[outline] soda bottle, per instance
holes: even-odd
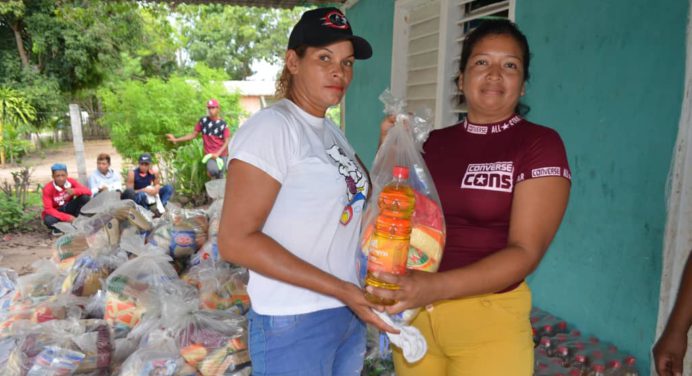
[[[627,356],[624,360],[624,367],[623,367],[621,372],[620,373],[621,376],[639,376],[639,373],[636,368],[636,359],[632,356]]]
[[[593,364],[586,376],[606,376],[605,372],[606,368],[604,364],[600,363],[595,363],[597,364]]]
[[[563,344],[557,346],[553,355],[561,360],[563,365],[567,367],[570,363],[572,359],[573,355],[570,351],[569,347]]]
[[[569,364],[570,367],[581,371],[585,373],[588,368],[587,361],[587,356],[582,353],[576,353],[573,357]]]
[[[539,344],[537,348],[540,349],[544,350],[547,355],[547,356],[552,358],[555,354],[554,355],[555,349],[553,343],[550,337],[545,336],[540,338]]]
[[[395,166],[392,173],[393,177],[392,181],[383,188],[378,198],[379,213],[376,219],[374,234],[368,245],[368,254],[367,273],[365,283],[375,287],[396,290],[399,286],[376,279],[372,272],[384,272],[394,274],[403,274],[406,269],[410,239],[410,235],[412,228],[411,219],[415,204],[415,197],[413,189],[406,183],[409,176],[409,171],[407,167]],[[366,292],[366,298],[373,303],[385,305],[392,305],[396,301],[389,299],[382,299]]]
[[[622,364],[619,360],[615,359],[610,361],[609,361],[606,366],[606,375],[611,376],[615,376],[620,375],[620,374],[622,370]]]

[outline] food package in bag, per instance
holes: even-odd
[[[250,304],[249,296],[247,292],[247,286],[249,275],[246,268],[233,268],[227,263],[210,266],[202,266],[199,275],[199,297],[202,308],[213,310],[232,310],[239,314],[244,314],[249,310]]]
[[[138,349],[129,356],[123,364],[119,376],[178,376],[184,365],[184,361],[174,346],[170,347],[163,346],[161,347],[149,347]],[[192,375],[196,374],[193,371]]]
[[[114,328],[116,338],[124,337],[134,327],[139,323],[147,309],[146,301],[151,301],[156,295],[169,288],[172,282],[179,279],[175,270],[170,264],[170,257],[159,252],[157,248],[140,250],[142,254],[124,263],[110,275],[106,281],[106,304],[103,318]]]
[[[134,225],[142,231],[149,231],[153,228],[152,217],[149,211],[138,205],[132,200],[120,200],[120,192],[108,191],[99,194],[90,200],[81,210],[82,213],[89,214],[108,214],[124,224],[126,221]]]
[[[77,256],[89,248],[86,235],[75,232],[67,233],[59,237],[55,242],[53,246],[52,260],[56,263],[61,271],[67,271],[74,263]]]
[[[148,239],[150,243],[168,251],[169,255],[174,258],[189,257],[202,247],[207,240],[209,224],[207,216],[203,210],[197,209],[170,209],[165,216],[165,220],[154,229]]]
[[[52,259],[57,264],[61,271],[66,271],[72,267],[76,258],[83,252],[90,248],[95,249],[111,249],[116,248],[120,241],[121,227],[120,220],[109,212],[104,212],[93,215],[92,217],[80,216],[72,223],[61,223],[66,234],[57,239],[53,247]]]
[[[383,189],[392,180],[392,172],[395,166],[407,167],[409,174],[406,182],[412,188],[414,195],[414,207],[410,222],[411,230],[406,269],[436,273],[440,265],[446,237],[446,228],[440,200],[436,188],[421,154],[422,146],[433,127],[427,114],[412,115],[404,113],[405,103],[391,96],[388,90],[379,97],[385,105],[385,112],[396,117],[395,125],[390,129],[376,155],[371,172],[373,191],[373,199],[363,218],[362,234],[358,264],[361,280],[365,279],[367,272],[367,264],[369,252],[374,243],[375,225],[380,211],[377,200]],[[392,320],[408,324],[414,318],[420,308],[405,311]]]
[[[0,267],[0,315],[5,311],[9,309],[13,297],[16,292],[16,288],[18,276],[14,270],[2,267]]]
[[[91,319],[87,320],[78,320],[79,328],[76,332],[73,332],[71,340],[77,350],[84,354],[84,358],[80,363],[76,373],[79,374],[89,373],[97,371],[107,371],[110,367],[114,346],[113,336],[109,324],[104,320]]]
[[[86,299],[69,295],[52,296],[35,298],[25,298],[15,301],[9,310],[0,316],[0,331],[5,332],[14,332],[16,324],[29,323],[42,323],[54,320],[79,319],[83,317],[83,308],[87,303]]]
[[[27,325],[20,328],[13,334],[16,345],[12,348],[7,356],[7,360],[3,369],[3,376],[25,376],[33,369],[33,375],[50,375],[56,364],[51,363],[55,361],[59,363],[64,362],[64,366],[68,369],[75,371],[81,363],[84,358],[76,353],[84,354],[73,341],[74,336],[84,333],[84,327],[76,320],[56,320],[38,324]],[[52,347],[54,351],[44,351]],[[72,371],[64,374],[71,375]]]
[[[77,369],[84,358],[84,354],[80,352],[55,346],[48,346],[37,355],[32,366],[28,371],[27,376],[57,376],[72,375]]]
[[[119,251],[113,251],[105,249],[87,251],[78,256],[73,265],[68,271],[61,288],[62,293],[69,293],[78,296],[82,296],[86,297],[91,296],[101,289],[101,284],[116,268],[124,263],[128,260],[125,252]]]
[[[199,310],[199,302],[194,299],[177,299],[173,297],[167,297],[162,303],[162,324],[172,336],[186,364],[194,368],[201,376],[220,376],[249,367],[250,362],[247,344],[247,322],[244,317],[229,311],[209,310]]]
[[[201,248],[190,258],[190,265],[197,265],[201,263],[214,263],[225,262],[219,257],[218,244],[218,233],[220,224],[220,220],[223,203],[223,199],[215,200],[207,211],[207,213],[209,220],[209,227],[207,240]]]
[[[60,271],[54,263],[48,260],[38,260],[31,264],[35,272],[21,276],[17,280],[17,294],[19,298],[52,296],[57,294],[60,290],[60,288],[64,275],[61,275]]]

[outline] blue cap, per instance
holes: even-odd
[[[67,167],[65,164],[61,163],[56,163],[51,166],[51,171],[53,172],[61,170],[64,170],[66,173],[67,171]]]

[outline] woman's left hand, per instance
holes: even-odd
[[[386,273],[374,273],[375,278],[385,282],[395,284],[399,286],[399,290],[391,290],[367,285],[366,290],[370,293],[379,297],[397,301],[393,305],[385,307],[385,311],[390,314],[396,314],[407,309],[422,307],[438,300],[437,293],[434,288],[437,275],[433,273],[411,270],[407,270],[405,275],[397,275]]]

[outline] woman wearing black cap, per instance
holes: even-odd
[[[219,236],[219,250],[224,260],[250,268],[249,294],[252,304],[249,320],[250,351],[254,375],[360,375],[365,349],[365,321],[385,330],[394,331],[374,315],[370,308],[383,309],[366,301],[357,283],[355,260],[359,240],[361,216],[370,187],[366,172],[349,143],[337,127],[325,117],[326,110],[340,102],[352,79],[354,59],[366,59],[373,55],[369,42],[352,34],[347,18],[336,8],[321,8],[305,12],[290,34],[283,73],[277,88],[284,99],[252,116],[237,132],[230,145],[230,162]]]

